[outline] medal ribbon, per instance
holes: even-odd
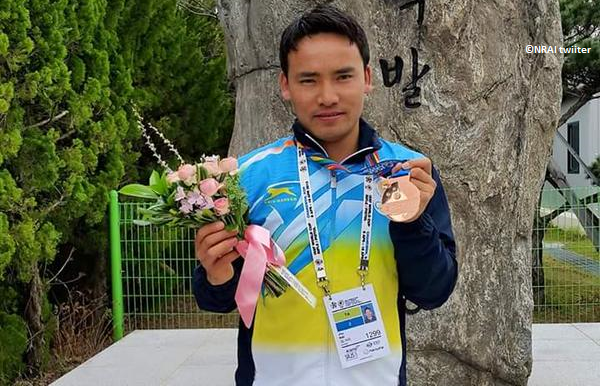
[[[303,145],[297,141],[296,143],[298,148],[304,150],[308,158],[331,171],[342,171],[350,174],[369,175],[373,175],[387,177],[390,175],[393,168],[396,164],[408,161],[406,160],[389,159],[391,160],[380,161],[379,156],[377,151],[371,153],[366,156],[366,160],[369,165],[363,167],[349,166],[347,167],[319,154],[312,149]],[[408,175],[410,171],[401,169],[390,176],[390,178]]]

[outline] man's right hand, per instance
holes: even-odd
[[[236,237],[238,231],[225,231],[223,222],[214,222],[203,226],[197,232],[195,239],[195,249],[196,257],[207,273],[208,282],[213,285],[218,285],[226,283],[233,277],[234,273],[232,262],[239,257],[239,253],[234,248],[238,241]]]

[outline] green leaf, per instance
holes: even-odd
[[[153,170],[150,177],[149,182],[149,184],[150,186],[155,185],[159,183],[160,177],[159,173],[155,170]]]
[[[143,216],[154,216],[156,213],[157,212],[151,209],[145,208],[139,208],[138,211],[139,214]]]
[[[160,183],[150,186],[150,187],[155,193],[162,196],[167,194],[167,189]]]
[[[167,198],[166,201],[166,205],[168,205],[170,207],[174,207],[175,205],[175,198],[176,192],[174,189]]]
[[[153,191],[159,195],[164,196],[168,194],[168,185],[166,179],[166,175],[161,176],[157,171],[153,171],[150,178],[150,187]]]
[[[161,175],[160,180],[163,185],[167,190],[171,184],[170,185],[167,179],[168,173],[167,169],[166,171],[165,169]]]
[[[149,187],[144,185],[138,184],[129,184],[119,190],[119,193],[124,195],[141,198],[150,199],[158,199],[158,195]]]

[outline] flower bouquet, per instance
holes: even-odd
[[[145,128],[141,117],[134,109],[140,128],[148,146],[163,168],[162,172],[152,171],[148,185],[130,184],[120,189],[119,193],[126,195],[155,201],[149,207],[139,210],[142,219],[134,220],[135,225],[144,226],[150,225],[159,226],[199,228],[206,224],[221,221],[225,224],[225,228],[230,231],[237,230],[239,242],[236,248],[246,259],[246,250],[256,251],[248,247],[253,234],[249,232],[245,216],[248,209],[248,205],[245,193],[240,184],[237,159],[230,157],[221,159],[217,156],[203,157],[196,163],[185,163],[173,145],[164,137],[160,131],[150,124],[149,126],[178,158],[180,165],[176,171],[171,170],[166,162],[162,160]],[[271,246],[265,246],[266,253],[272,258],[266,261],[263,286],[264,294],[276,297],[281,296],[289,286],[289,281],[282,277],[281,266],[285,266],[285,259],[280,249],[273,242]]]

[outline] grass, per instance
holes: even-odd
[[[38,376],[32,377],[23,376],[15,381],[14,385],[24,386],[29,385],[48,385],[101,351],[113,343],[112,334],[112,321],[106,298],[92,300],[74,291],[75,299],[71,299],[61,305],[58,311],[59,329],[52,345],[50,362]],[[146,313],[137,315],[133,314],[127,317],[125,321],[126,334],[136,329],[238,328],[239,313],[220,314],[201,311],[197,306],[192,295],[180,299],[176,299],[169,303],[156,303],[157,308],[149,309]]]
[[[553,227],[549,227],[544,234],[544,242],[560,243],[564,244],[565,248],[575,253],[585,256],[598,262],[600,262],[600,253],[596,251],[595,247],[588,237],[574,230],[566,230]]]
[[[579,270],[573,266],[555,259],[545,253],[543,259],[545,282],[545,305],[535,305],[533,319],[535,323],[555,323],[578,322],[600,322],[600,277]]]
[[[58,330],[50,348],[51,354],[49,361],[40,374],[34,377],[23,376],[15,381],[13,385],[47,385],[51,383],[112,344],[112,322],[110,313],[106,306],[107,302],[106,297],[92,299],[85,293],[78,291],[73,291],[67,300],[57,308]]]
[[[180,295],[167,302],[156,304],[150,307],[134,312],[130,312],[126,314],[125,323],[125,328],[127,332],[137,329],[196,329],[219,328],[237,328],[239,323],[239,315],[237,311],[225,314],[207,312],[199,309],[192,295]]]

